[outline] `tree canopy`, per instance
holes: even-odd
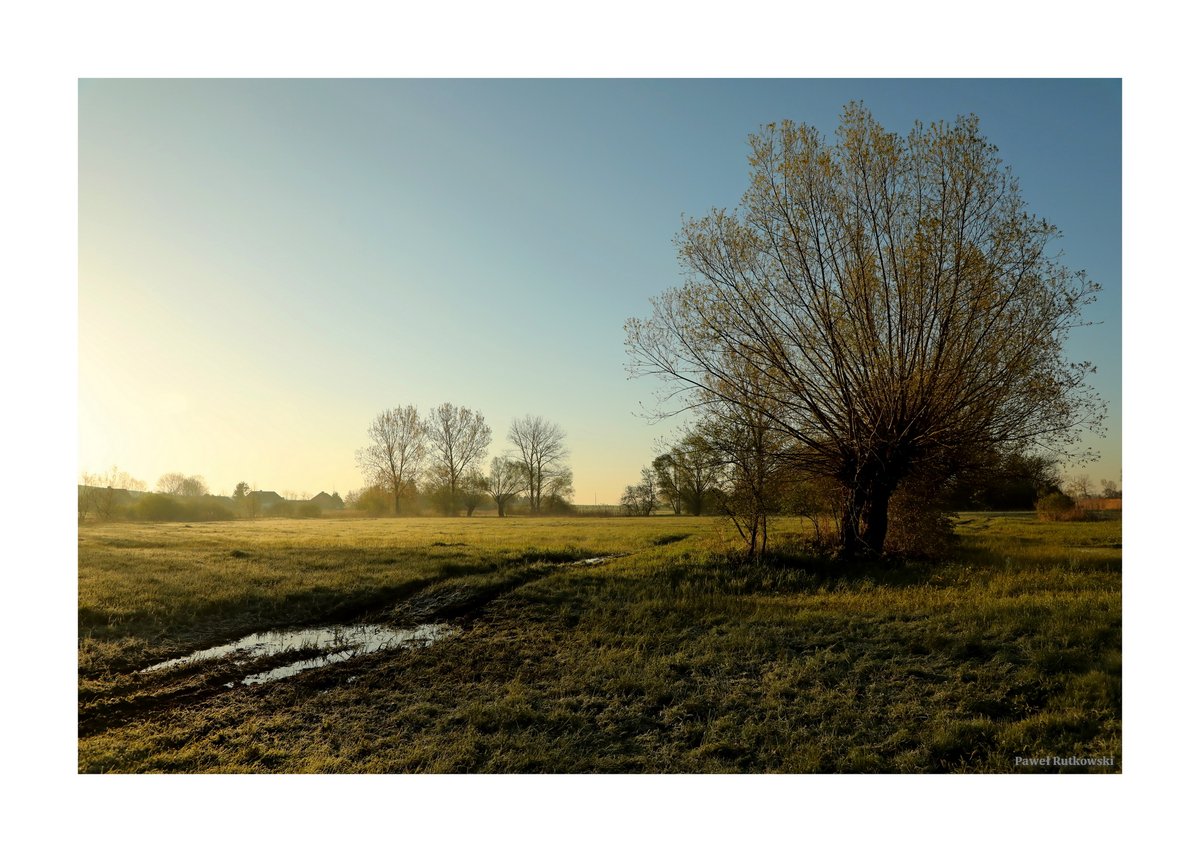
[[[572,473],[566,462],[568,451],[565,444],[565,434],[560,426],[539,416],[527,415],[513,421],[508,433],[509,440],[517,450],[519,460],[525,471],[530,512],[535,515],[542,511],[543,497],[559,496],[571,491]]]
[[[847,105],[834,143],[811,127],[786,121],[750,136],[751,183],[736,211],[717,210],[687,222],[676,240],[686,283],[655,298],[649,319],[630,319],[625,328],[633,373],[658,375],[669,382],[662,413],[692,411],[729,420],[731,411],[751,413],[775,434],[780,456],[794,469],[834,480],[842,485],[842,550],[845,555],[883,551],[889,499],[903,481],[915,476],[945,477],[979,459],[981,450],[1063,452],[1077,441],[1083,426],[1099,431],[1104,406],[1085,381],[1091,365],[1071,362],[1064,350],[1065,339],[1098,288],[1084,273],[1068,270],[1050,248],[1058,230],[1026,209],[1017,182],[971,116],[914,128],[906,137],[885,130],[860,103]]]
[[[380,412],[371,423],[368,430],[370,444],[356,452],[357,463],[369,485],[377,485],[391,495],[393,513],[399,514],[403,495],[415,489],[415,481],[420,474],[427,450],[426,424],[413,405],[400,406]]]
[[[480,412],[447,402],[430,411],[425,427],[433,461],[430,474],[438,485],[444,488],[448,496],[447,511],[456,511],[464,476],[477,462],[481,461],[491,441],[491,430]]]

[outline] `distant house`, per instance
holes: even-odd
[[[310,502],[316,504],[323,510],[339,510],[344,508],[344,502],[340,496],[336,495],[331,495],[323,491],[311,498]]]
[[[285,502],[284,498],[274,491],[251,491],[247,496],[252,503],[260,509],[264,510],[276,504]]]

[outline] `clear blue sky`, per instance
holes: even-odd
[[[889,130],[972,112],[1019,179],[1029,208],[1061,227],[1063,260],[1105,287],[1088,318],[1099,324],[1074,333],[1071,355],[1097,364],[1094,385],[1110,403],[1108,437],[1092,441],[1103,457],[1088,469],[1094,480],[1121,478],[1121,84],[1114,80],[892,80],[158,81],[84,80],[79,83],[80,228],[79,287],[80,467],[93,472],[115,464],[151,484],[168,470],[202,474],[215,493],[229,493],[239,479],[279,491],[347,491],[362,484],[353,460],[372,415],[385,407],[412,403],[424,411],[446,400],[481,410],[494,430],[493,455],[505,451],[503,435],[513,417],[532,412],[560,423],[568,434],[579,502],[613,502],[673,428],[636,417],[640,402],[651,402],[654,382],[626,380],[622,324],[630,316],[647,314],[649,298],[680,281],[673,242],[682,217],[736,204],[748,180],[746,136],[764,123],[790,118],[832,133],[845,102],[860,99]]]

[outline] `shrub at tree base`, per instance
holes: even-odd
[[[549,494],[542,497],[540,513],[544,515],[561,516],[574,515],[576,510],[574,506],[560,495],[554,494]]]
[[[1052,521],[1079,521],[1088,519],[1088,513],[1077,505],[1071,497],[1061,493],[1054,493],[1045,496],[1037,501],[1036,510],[1038,519]]]
[[[943,499],[936,489],[913,483],[901,487],[892,498],[885,550],[890,554],[923,559],[942,558],[948,554],[955,540],[950,513],[946,508]]]

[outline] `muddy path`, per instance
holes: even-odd
[[[395,601],[355,613],[354,621],[348,621],[343,612],[331,613],[340,623],[259,632],[154,663],[134,671],[116,673],[79,684],[78,736],[89,736],[171,710],[226,695],[237,689],[266,689],[279,679],[303,679],[307,673],[332,666],[348,676],[377,663],[382,653],[415,653],[433,643],[447,640],[469,628],[492,602],[559,569],[600,565],[626,554],[614,554],[579,560],[515,565],[497,571],[436,580]],[[312,677],[315,685],[326,678]]]

